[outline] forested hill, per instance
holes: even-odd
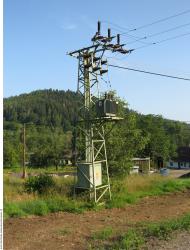
[[[10,167],[21,164],[22,160],[22,124],[26,122],[26,136],[27,160],[31,166],[41,166],[56,165],[63,159],[72,158],[72,122],[81,105],[80,97],[77,93],[70,91],[61,91],[49,89],[50,90],[39,90],[30,93],[4,99],[4,167]],[[107,139],[107,148],[110,165],[111,173],[114,173],[114,168],[117,173],[124,172],[128,162],[133,157],[145,157],[149,156],[155,161],[159,158],[166,160],[176,155],[177,148],[181,146],[190,146],[190,125],[181,122],[164,119],[162,116],[152,115],[143,115],[126,108],[126,104],[118,98],[120,105],[120,114],[124,119],[113,128]],[[106,130],[110,131],[109,126]]]
[[[22,123],[31,123],[43,125],[50,125],[56,127],[63,127],[65,131],[71,130],[71,124],[76,113],[80,105],[79,106],[80,99],[78,94],[69,90],[67,91],[61,91],[49,89],[47,90],[39,90],[32,92],[28,94],[24,94],[4,99],[4,121],[10,121]]]
[[[4,98],[4,121],[19,123],[31,123],[39,125],[44,125],[56,127],[62,127],[66,131],[71,130],[73,120],[79,109],[81,105],[80,96],[75,92],[68,90],[67,91],[59,90],[46,89],[44,90],[40,90],[34,91],[28,94],[22,94],[18,96],[8,97],[10,98]],[[181,122],[165,119],[160,116],[154,115],[143,115],[136,112],[127,110],[127,112],[135,115],[138,122],[138,127],[142,129],[148,121],[148,126],[154,128],[158,121],[165,128],[169,126],[171,128],[167,131],[171,133],[176,129],[181,130],[185,129],[186,131],[190,129],[190,125]]]

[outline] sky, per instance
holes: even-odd
[[[67,52],[91,45],[91,39],[97,28],[97,20],[101,21],[103,33],[109,26],[116,35],[118,28],[122,32],[189,10],[190,10],[190,0],[161,0],[157,1],[147,0],[119,0],[115,1],[105,0],[88,1],[84,0],[15,0],[4,0],[4,97],[12,96],[30,92],[39,89],[54,89],[65,90],[70,89],[76,92],[77,86],[77,60],[67,55]],[[109,67],[109,77],[112,89],[117,91],[118,96],[127,101],[130,108],[144,114],[150,114],[161,115],[166,118],[184,121],[190,121],[190,81],[184,81],[144,74]],[[190,78],[190,34],[173,40],[135,50],[128,57],[109,53],[109,63],[155,72],[183,77]],[[143,46],[143,42],[151,43],[190,32],[190,12],[129,33],[129,36],[121,36],[121,42],[126,44],[126,48],[132,49]],[[157,33],[186,24],[186,26],[137,42],[131,43],[137,38]],[[104,89],[108,88],[105,83]]]

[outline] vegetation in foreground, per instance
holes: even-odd
[[[117,250],[122,249],[129,250],[133,249],[135,250],[142,249],[146,249],[146,243],[152,238],[156,238],[160,239],[165,240],[169,239],[174,231],[190,230],[190,213],[184,216],[179,218],[166,221],[146,223],[139,223],[135,225],[129,227],[126,233],[121,233],[123,234],[117,233],[117,231],[114,235],[112,230],[104,229],[100,231],[94,232],[91,238],[91,242],[90,249],[102,249],[100,250],[108,249],[112,249]],[[105,232],[109,232],[106,235]]]
[[[112,179],[112,200],[107,199],[104,205],[100,206],[86,200],[85,199],[85,194],[74,199],[72,194],[73,188],[73,178],[71,177],[66,178],[60,177],[50,178],[49,176],[35,177],[29,178],[26,182],[23,180],[18,178],[5,175],[4,180],[4,218],[15,217],[19,217],[31,215],[44,215],[55,212],[62,211],[80,213],[86,210],[95,210],[103,208],[123,207],[127,204],[132,204],[137,202],[142,198],[146,196],[155,196],[177,191],[181,191],[190,188],[190,179],[172,179],[168,177],[162,177],[158,175],[146,176],[129,176],[122,179]],[[48,187],[44,188],[46,184]]]
[[[137,202],[142,198],[148,196],[158,196],[177,191],[182,191],[188,188],[190,188],[190,179],[174,179],[170,177],[166,177],[166,178],[156,174],[155,174],[151,176],[145,175],[147,176],[143,176],[137,175],[127,177],[122,179],[117,179],[113,180],[112,191],[112,200],[106,204],[106,207],[109,208],[117,207],[119,208],[123,207],[127,204],[125,203],[132,204]]]

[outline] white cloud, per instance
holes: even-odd
[[[77,28],[77,25],[75,24],[65,24],[61,26],[62,29],[67,30],[73,30]]]

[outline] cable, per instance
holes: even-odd
[[[190,32],[182,34],[172,37],[169,37],[169,38],[156,42],[156,44],[157,44],[167,41],[171,40],[185,36],[190,35]]]
[[[144,44],[151,44],[149,43],[144,41],[140,41],[144,39],[144,37],[135,36],[130,34],[124,34],[120,33],[118,34],[122,35],[126,37],[129,37],[135,39],[137,39],[134,41],[138,40],[140,42]],[[115,30],[121,32],[120,30],[113,28]],[[131,42],[129,43],[133,43],[133,41]]]
[[[173,15],[160,19],[159,19],[155,21],[141,26],[131,29],[127,29],[119,25],[112,22],[104,21],[101,22],[106,23],[107,23],[117,27],[121,30],[125,30],[127,31],[122,33],[124,34],[130,32],[140,30],[138,29],[143,29],[143,28],[151,26],[158,23],[166,21],[170,19],[172,19],[179,16],[184,15],[190,12],[190,9],[187,10]]]
[[[190,32],[189,32],[187,33],[186,33],[172,37],[170,37],[166,39],[158,41],[145,45],[135,48],[133,49],[135,50],[147,47],[154,45],[156,45],[167,41],[176,39],[182,37],[189,35],[190,35]]]
[[[106,23],[107,23],[112,25],[118,27],[120,30],[117,31],[121,32],[121,30],[128,30],[125,32],[119,34],[121,35],[126,35],[132,37],[136,39],[140,42],[146,44],[146,42],[140,41],[146,38],[140,37],[129,35],[127,34],[133,31],[135,31],[146,27],[151,26],[158,23],[163,22],[176,17],[186,14],[190,12],[190,10],[186,10],[186,11],[181,12],[171,16],[161,19],[158,20],[151,23],[146,24],[133,29],[127,29],[123,27],[122,27],[119,25],[112,22],[104,21],[101,22]],[[118,29],[112,28],[116,30]]]
[[[130,44],[141,41],[142,40],[150,38],[156,36],[166,33],[172,31],[176,30],[180,28],[182,28],[186,26],[189,26],[190,24],[190,23],[188,23],[178,26],[165,30],[155,33],[149,35],[145,35],[145,36],[140,38],[140,37],[134,41],[128,43],[126,44]]]
[[[125,30],[129,32],[129,29],[126,29],[126,28],[112,22],[106,21],[102,21],[102,23],[106,23],[110,25],[112,25],[116,27],[118,27],[118,29],[117,29],[113,27],[112,28],[112,29],[117,30],[121,32],[123,31],[121,30]]]
[[[128,70],[133,71],[144,73],[154,75],[165,77],[176,79],[181,80],[190,81],[190,78],[186,78],[175,76],[169,75],[158,73],[152,72],[141,70],[136,69],[132,68],[125,67],[116,65],[109,64],[110,67],[121,68],[119,69],[124,69]]]
[[[151,26],[158,23],[163,22],[176,17],[186,14],[190,12],[190,10],[185,10],[187,11],[184,11],[180,13],[174,15],[161,19],[158,20],[151,23],[146,24],[138,27],[131,30],[128,31],[130,32],[134,31],[145,28],[146,27]]]
[[[180,28],[182,28],[186,26],[189,26],[190,24],[190,22],[188,23],[177,26],[174,27],[169,29],[158,32],[150,35],[146,36],[148,38],[152,37],[165,33],[176,30]]]
[[[112,64],[117,63],[118,63],[118,61],[122,63],[124,66],[127,65],[129,65],[125,62],[122,61],[126,58],[122,57],[123,58],[112,57],[108,57],[106,58],[111,59],[110,62],[110,63],[114,63]],[[178,70],[178,73],[182,75],[183,74],[187,74],[188,77],[190,74],[190,72],[185,72],[183,71],[179,72]],[[129,56],[129,54],[128,54],[124,56]],[[171,68],[168,68],[168,70],[171,70]]]

